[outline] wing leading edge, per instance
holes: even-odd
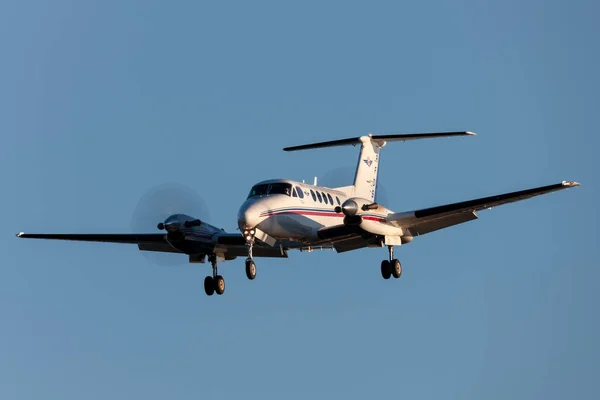
[[[20,238],[41,239],[73,241],[137,244],[139,249],[145,251],[194,254],[198,254],[213,251],[235,257],[240,256],[247,255],[247,248],[243,236],[239,234],[220,233],[215,235],[212,240],[186,240],[183,248],[179,249],[171,245],[166,239],[164,234],[36,234],[31,234],[22,232],[15,235]],[[280,249],[280,247],[273,247],[260,243],[256,243],[253,253],[255,257],[287,257],[287,252]]]
[[[387,221],[396,226],[408,229],[413,236],[425,234],[430,232],[473,220],[478,218],[476,211],[487,209],[501,205],[523,200],[540,195],[579,186],[579,183],[563,181],[563,182],[556,184],[497,195],[455,203],[412,211],[392,214],[388,215]]]
[[[164,238],[164,234],[30,234],[22,232],[16,235],[17,237],[22,238],[45,239],[77,241],[102,242],[117,243],[134,243],[138,244],[167,243]]]
[[[169,244],[166,240],[164,234],[30,234],[22,232],[15,236],[21,238],[42,239],[91,242],[120,243],[127,244],[137,244],[139,250],[160,252],[179,253],[183,253]]]

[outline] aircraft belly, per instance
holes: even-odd
[[[325,226],[331,226],[341,223],[341,218],[334,216],[311,216],[294,213],[280,213],[282,214],[273,215],[267,218],[259,224],[259,228],[277,239],[317,239],[316,231]]]

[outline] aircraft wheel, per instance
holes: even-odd
[[[394,277],[396,279],[400,277],[402,273],[402,267],[400,262],[398,259],[394,259],[391,263],[391,272]]]
[[[251,280],[255,279],[256,275],[256,265],[252,259],[248,258],[245,263],[245,268],[246,274],[248,279]]]
[[[383,260],[381,264],[381,272],[382,276],[384,279],[388,279],[391,277],[392,271],[391,265],[389,261],[387,260]]]
[[[215,290],[215,285],[214,280],[212,276],[207,276],[204,281],[204,288],[207,295],[209,296],[213,295],[213,294]]]
[[[218,295],[222,295],[224,293],[225,289],[225,282],[223,277],[219,275],[218,274],[214,280],[214,290]]]

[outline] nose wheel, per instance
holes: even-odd
[[[252,258],[250,258],[250,257],[246,259],[245,266],[246,275],[249,280],[251,280],[255,279],[256,275],[256,265]]]
[[[246,244],[248,248],[248,257],[245,262],[245,269],[246,275],[249,280],[255,280],[257,271],[256,269],[256,265],[253,259],[253,251],[254,239],[255,229],[249,230],[244,230],[245,240],[246,238]]]
[[[219,295],[223,294],[225,290],[225,282],[223,277],[218,274],[217,262],[216,261],[216,256],[210,256],[210,261],[212,266],[213,272],[212,276],[207,276],[204,281],[204,286],[205,292],[209,297],[215,293]]]
[[[402,268],[401,264],[399,260],[393,258],[393,246],[388,246],[389,250],[389,260],[383,260],[381,264],[381,274],[383,278],[387,280],[392,276],[396,279],[401,277],[402,272]]]

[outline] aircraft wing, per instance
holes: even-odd
[[[95,242],[119,243],[132,244],[137,244],[140,250],[177,253],[182,252],[172,247],[165,239],[165,235],[160,233],[152,234],[35,234],[31,234],[22,232],[16,235],[20,238],[45,239],[56,240],[76,241]]]
[[[445,205],[412,211],[392,214],[388,215],[387,222],[393,225],[407,229],[414,236],[422,235],[431,232],[473,220],[478,218],[476,211],[487,209],[509,203],[523,200],[540,195],[577,186],[580,183],[563,181],[561,183],[503,194]]]
[[[205,254],[213,251],[225,254],[230,257],[234,257],[247,255],[247,248],[242,234],[219,233],[210,239],[192,238],[186,241],[186,251],[179,250],[168,243],[165,238],[165,234],[160,233],[154,234],[35,234],[31,234],[22,232],[16,235],[20,238],[44,239],[74,241],[138,244],[139,250],[146,251],[194,254]],[[261,243],[256,243],[252,254],[256,257],[287,257],[287,253],[278,247],[274,247]]]
[[[151,244],[162,243],[168,244],[167,243],[164,238],[165,234],[30,234],[22,232],[16,235],[20,238],[49,239],[59,240],[80,241],[99,242],[122,243]]]

